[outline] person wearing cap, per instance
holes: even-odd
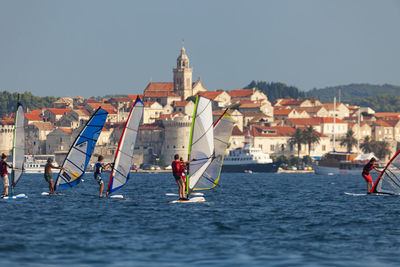
[[[52,169],[66,169],[58,165],[58,167],[53,165],[53,160],[52,158],[48,158],[45,167],[44,177],[46,181],[49,185],[49,188],[50,194],[55,194],[54,185],[54,183],[52,179]]]

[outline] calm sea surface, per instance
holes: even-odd
[[[84,182],[75,188],[61,191],[65,195],[45,197],[39,194],[47,189],[42,175],[27,174],[20,180],[15,193],[26,193],[30,198],[19,200],[0,200],[0,207],[2,214],[0,222],[0,265],[57,265],[172,266],[189,265],[242,266],[246,265],[295,266],[400,266],[400,197],[384,196],[350,196],[343,192],[364,193],[365,183],[361,176],[319,176],[312,174],[223,174],[220,187],[206,193],[206,203],[168,204],[175,197],[167,197],[164,193],[175,193],[177,189],[174,179],[170,174],[134,174],[127,186],[116,192],[124,195],[125,199],[109,199],[96,197],[98,187],[91,174],[87,174]]]

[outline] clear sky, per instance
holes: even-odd
[[[191,65],[194,69],[193,80],[200,76],[208,90],[241,88],[252,80],[279,81],[296,86],[303,90],[343,84],[364,82],[377,84],[390,83],[400,85],[400,1],[334,0],[302,1],[298,0],[254,1],[219,0],[181,1],[173,0],[147,1],[55,0],[0,0],[0,90],[19,91],[29,91],[38,95],[72,96],[79,95],[86,97],[96,95],[141,93],[149,81],[172,81],[172,69],[175,65],[183,39]]]

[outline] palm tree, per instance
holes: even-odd
[[[357,140],[356,139],[353,135],[354,135],[354,133],[351,129],[349,130],[348,130],[344,138],[341,140],[340,145],[343,146],[347,146],[347,151],[350,153],[352,151],[352,147],[357,144]]]
[[[366,136],[363,141],[361,145],[360,146],[360,147],[364,153],[371,153],[374,149],[374,143],[370,138],[369,136]]]
[[[297,146],[298,159],[300,156],[301,145],[305,143],[304,135],[304,131],[300,130],[301,129],[296,129],[295,133],[293,134],[289,140],[289,144]]]
[[[308,155],[310,156],[311,151],[311,147],[314,143],[318,144],[320,141],[320,134],[310,125],[307,129],[303,131],[304,135],[305,142],[308,146]]]
[[[378,158],[382,159],[386,158],[386,156],[390,155],[391,150],[390,149],[389,143],[385,141],[379,141],[375,142],[375,154]]]

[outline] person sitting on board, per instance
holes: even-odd
[[[184,171],[184,166],[182,165],[182,161],[179,160],[179,156],[177,153],[174,157],[174,160],[171,165],[172,167],[172,172],[176,182],[178,185],[179,196],[179,200],[189,200],[185,197],[184,188],[184,180],[182,179],[182,175]]]
[[[64,170],[66,169],[58,165],[58,167],[53,165],[53,160],[52,158],[48,158],[45,167],[44,178],[49,185],[49,188],[50,194],[55,195],[54,184],[52,177],[52,169],[57,169]]]
[[[94,177],[97,182],[99,185],[99,197],[103,197],[104,183],[101,176],[102,171],[111,165],[110,163],[106,164],[103,163],[104,157],[101,155],[98,156],[98,160],[95,164],[94,169]],[[108,192],[106,194],[108,197]]]
[[[375,164],[376,160],[375,158],[371,158],[369,162],[365,165],[363,169],[362,176],[365,180],[367,184],[367,194],[372,189],[373,183],[372,179],[369,173],[373,169],[379,172],[379,170],[375,167],[374,162]]]
[[[6,162],[7,158],[7,157],[4,153],[1,155],[0,168],[0,174],[4,187],[4,197],[8,196],[9,182],[8,176],[8,172],[7,167],[12,168],[12,165],[11,165]]]

